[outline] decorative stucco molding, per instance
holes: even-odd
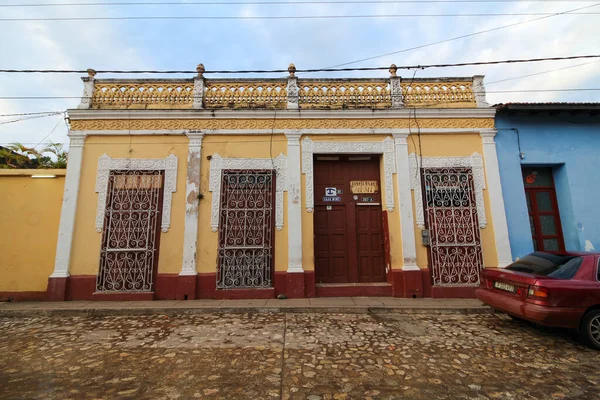
[[[209,191],[212,192],[211,217],[211,228],[213,232],[217,232],[219,225],[219,219],[220,199],[222,179],[222,170],[233,169],[255,169],[259,170],[272,169],[276,169],[276,204],[275,223],[277,230],[282,230],[284,223],[284,198],[283,194],[287,189],[287,158],[283,153],[274,159],[248,158],[224,158],[217,154],[211,155],[210,164]]]
[[[379,142],[314,142],[309,138],[302,139],[302,171],[305,175],[306,179],[306,207],[308,212],[314,211],[314,198],[313,155],[316,154],[382,154],[384,163],[384,182],[386,203],[388,211],[393,211],[395,207],[394,198],[392,174],[396,172],[396,168],[394,152],[394,140],[389,137]]]
[[[424,168],[455,168],[460,167],[472,169],[478,219],[480,228],[485,228],[487,224],[483,195],[483,190],[486,189],[485,182],[482,156],[476,152],[469,157],[425,157],[420,159],[419,167]],[[419,229],[424,229],[425,225],[421,180],[421,175],[417,165],[418,156],[412,152],[409,157],[409,167],[410,171],[411,187],[414,191],[414,195],[416,207],[416,222]]]
[[[105,154],[99,158],[96,185],[95,189],[98,194],[98,201],[95,226],[97,232],[102,232],[103,227],[110,170],[165,170],[161,231],[166,232],[169,230],[170,224],[172,201],[172,193],[176,191],[178,159],[175,155],[171,154],[165,158],[147,159],[136,158],[114,159]]]

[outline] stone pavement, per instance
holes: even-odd
[[[283,300],[274,299],[254,300],[210,300],[117,302],[113,301],[39,302],[26,302],[0,303],[0,316],[65,315],[130,315],[175,314],[217,312],[247,312],[251,311],[288,312],[343,312],[356,313],[379,312],[401,312],[406,313],[423,312],[434,313],[438,312],[481,313],[491,312],[489,308],[479,301],[474,299],[416,299],[377,297],[346,297],[338,298],[287,299]]]
[[[572,339],[570,332],[536,327],[526,323],[514,321],[502,314],[420,313],[210,313],[177,315],[65,316],[0,317],[0,395],[2,399],[296,399],[324,400],[351,399],[596,399],[600,396],[599,352],[588,349]]]

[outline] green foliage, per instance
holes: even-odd
[[[20,143],[13,143],[5,147],[0,147],[0,169],[55,169],[65,169],[67,164],[68,152],[64,150],[63,145],[59,143],[52,143],[39,151],[32,147],[28,147]]]

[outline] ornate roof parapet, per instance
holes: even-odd
[[[397,66],[393,63],[389,69],[390,76],[386,78],[361,78],[341,79],[297,78],[295,64],[290,64],[288,68],[289,75],[284,78],[241,78],[207,79],[204,64],[199,64],[196,69],[198,75],[192,79],[95,79],[95,70],[88,70],[89,76],[84,78],[84,92],[79,108],[84,109],[298,109],[397,109],[405,107],[430,108],[480,108],[489,106],[485,99],[485,90],[483,86],[483,76],[452,78],[421,78],[406,80],[397,75]]]

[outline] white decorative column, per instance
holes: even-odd
[[[187,132],[189,140],[187,164],[186,193],[186,207],[184,225],[183,258],[181,273],[179,275],[176,298],[180,300],[189,299],[195,299],[197,270],[196,269],[198,230],[199,214],[198,216],[200,187],[201,150],[204,133],[195,131]]]
[[[192,109],[203,109],[203,100],[205,85],[203,74],[205,72],[205,68],[203,64],[198,64],[196,69],[198,73],[197,77],[194,78],[194,85],[193,96],[194,96]]]
[[[95,84],[95,79],[96,71],[92,69],[87,69],[88,77],[81,78],[84,83],[84,89],[81,101],[77,108],[80,109],[90,109],[92,105],[92,97],[94,92]]]
[[[297,77],[295,76],[296,68],[293,63],[288,66],[289,75],[287,79],[287,97],[288,95],[287,104],[287,109],[299,109],[299,89],[297,83]]]
[[[287,184],[288,192],[287,213],[288,219],[287,223],[288,231],[288,265],[286,285],[286,293],[289,298],[300,298],[305,297],[305,282],[302,261],[302,215],[301,192],[301,164],[300,141],[301,133],[298,131],[290,131],[285,133],[287,140],[287,159],[288,157]]]
[[[404,108],[401,84],[401,78],[397,76],[397,66],[394,64],[392,64],[389,69],[390,75],[390,91],[392,107],[394,109]]]
[[[494,229],[495,238],[499,267],[505,267],[512,262],[512,257],[509,239],[501,182],[500,178],[499,167],[494,138],[497,132],[495,129],[488,129],[480,132],[484,156],[484,161],[487,180],[487,186]]]
[[[409,134],[408,129],[404,132],[393,132],[396,153],[397,175],[399,198],[400,221],[402,234],[403,262],[403,271],[419,271],[416,260],[416,245],[414,231],[414,219],[413,215],[409,161],[409,155],[407,142],[407,138]]]
[[[487,103],[486,98],[486,94],[484,85],[483,80],[484,82],[484,75],[477,75],[473,77],[472,90],[474,94],[475,101],[478,108],[484,108],[489,107],[489,103]]]
[[[49,278],[47,294],[50,301],[61,301],[65,299],[66,281],[69,276],[69,270],[75,220],[76,216],[77,204],[81,172],[83,149],[86,134],[73,133],[69,132],[70,142],[68,159],[61,212],[54,270]]]
[[[288,170],[288,200],[287,204],[288,208],[288,273],[303,272],[302,263],[302,211],[300,187],[301,187],[301,167],[300,144],[299,140],[302,135],[298,132],[286,132],[287,142]]]

